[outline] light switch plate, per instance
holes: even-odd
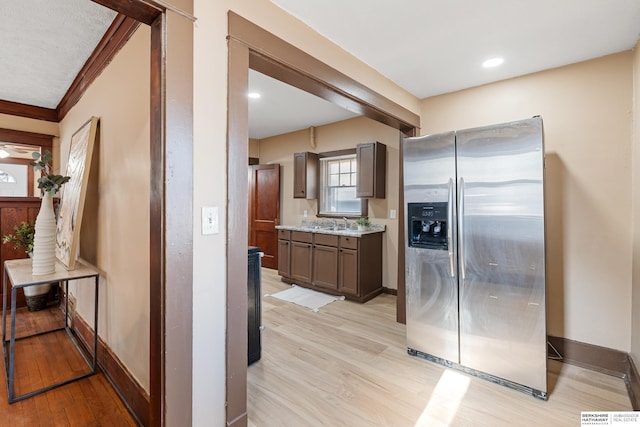
[[[219,216],[218,207],[204,206],[202,208],[202,235],[208,235],[215,234],[219,233]]]
[[[396,211],[395,209],[390,209],[389,216],[390,219],[396,219],[397,216]]]

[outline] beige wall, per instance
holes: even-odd
[[[314,219],[318,209],[317,200],[293,199],[293,152],[311,151],[317,153],[351,148],[355,149],[356,145],[363,142],[377,141],[387,145],[387,178],[385,199],[369,199],[369,217],[373,223],[387,226],[383,239],[383,286],[397,290],[398,223],[397,219],[389,219],[389,209],[398,210],[399,160],[399,144],[400,134],[398,130],[364,117],[360,117],[314,128],[316,148],[310,146],[309,129],[303,130],[260,140],[260,164],[280,163],[281,167],[281,224],[290,225],[299,225],[303,219]],[[304,210],[308,211],[308,218],[304,218]]]
[[[59,128],[58,123],[9,115],[0,113],[0,128],[13,129],[28,132],[32,132],[58,136],[59,132]]]
[[[98,194],[87,194],[87,209],[97,206],[96,230],[82,229],[83,236],[96,234],[95,247],[81,247],[82,253],[95,253],[97,267],[104,272],[100,281],[99,335],[145,389],[149,390],[149,193],[150,174],[149,153],[150,127],[149,94],[150,28],[142,24],[134,35],[87,91],[77,105],[71,110],[60,124],[61,156],[64,166],[68,157],[71,135],[92,116],[100,117],[100,141],[94,152],[99,160],[99,170],[90,171],[98,178]],[[93,315],[93,293],[91,281],[72,284],[71,292],[77,296],[77,312],[92,325]]]
[[[249,139],[249,151],[248,153],[249,157],[256,158],[260,158],[259,141],[258,139]]]
[[[633,52],[633,110],[632,164],[633,177],[632,182],[633,228],[633,278],[632,301],[631,353],[637,367],[640,367],[640,42],[638,42]]]
[[[594,60],[423,100],[421,115],[424,134],[504,122],[540,115],[544,122],[546,158],[547,296],[548,334],[625,351],[630,351],[631,319],[631,127],[632,56],[629,51]]]
[[[60,154],[59,133],[59,124],[56,122],[52,122],[15,116],[0,113],[0,128],[11,129],[27,132],[42,133],[40,134],[54,135],[52,151],[53,157],[53,168],[55,172],[60,170]]]
[[[277,7],[268,0],[247,0],[240,2],[232,0],[194,0],[195,14],[198,19],[194,25],[194,202],[194,272],[193,295],[194,299],[193,368],[193,425],[224,425],[225,375],[224,355],[225,337],[225,291],[226,275],[224,262],[225,256],[226,228],[219,235],[202,236],[199,229],[201,205],[221,206],[220,224],[226,224],[225,208],[227,201],[226,184],[227,56],[227,10],[231,10],[280,37],[415,113],[419,113],[419,100],[378,73]],[[247,179],[245,174],[239,177],[228,177],[228,179]]]

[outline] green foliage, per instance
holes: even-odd
[[[38,188],[40,188],[43,193],[45,192],[52,196],[56,194],[60,190],[61,186],[70,180],[70,176],[64,176],[51,173],[51,165],[50,165],[52,157],[51,153],[47,150],[42,155],[38,152],[33,152],[32,155],[34,161],[30,162],[36,172],[40,171],[41,177],[37,179],[38,184]]]
[[[370,221],[365,217],[361,217],[363,218],[357,218],[355,221],[358,225],[363,226],[367,226],[371,225]]]
[[[15,249],[24,249],[26,253],[31,253],[33,250],[33,246],[35,231],[35,225],[34,221],[26,222],[23,221],[18,227],[18,225],[14,226],[15,234],[8,234],[4,236],[2,240],[3,244],[12,243]]]

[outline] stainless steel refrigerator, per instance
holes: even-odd
[[[406,302],[406,329],[409,354],[418,355],[545,399],[547,388],[545,272],[544,165],[543,125],[540,116],[529,119],[503,124],[418,137],[407,138],[403,141],[405,224]]]

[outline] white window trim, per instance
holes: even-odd
[[[328,178],[327,163],[329,161],[344,159],[348,158],[351,159],[356,159],[355,149],[353,153],[323,156],[321,152],[320,161],[320,183],[318,205],[318,217],[336,217],[343,218],[341,217],[356,218],[366,216],[367,212],[368,204],[366,199],[360,199],[360,210],[357,212],[333,212],[323,211],[324,199],[326,192],[326,187]]]

